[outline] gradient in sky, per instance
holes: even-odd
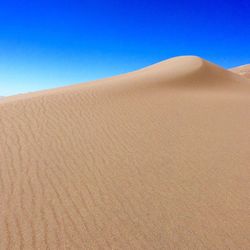
[[[243,64],[250,63],[250,0],[227,1],[223,0],[211,1],[196,1],[192,0],[184,1],[158,1],[128,0],[124,1],[112,0],[108,1],[96,0],[79,1],[75,0],[48,1],[9,0],[1,2],[0,9],[0,96],[56,87],[81,82],[87,81],[131,71],[174,56],[195,54],[225,67],[230,67]]]

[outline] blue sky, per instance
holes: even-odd
[[[211,1],[190,0],[186,1],[156,1],[131,0],[121,1],[115,0],[107,1],[95,0],[79,1],[75,0],[47,1],[7,0],[0,3],[0,96],[32,91],[77,83],[114,75],[137,69],[174,56],[195,54],[225,67],[230,67],[242,64],[250,63],[250,0],[227,1],[223,0]]]

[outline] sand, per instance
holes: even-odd
[[[0,226],[0,249],[238,249],[249,249],[250,241],[250,81],[247,79],[197,57],[186,56],[171,59],[135,72],[85,84],[79,84],[62,88],[5,98],[0,101]]]
[[[248,65],[245,65],[237,67],[230,69],[232,72],[239,74],[242,76],[247,77],[245,78],[250,78],[250,64],[246,64]]]

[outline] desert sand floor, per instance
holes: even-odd
[[[250,81],[244,78],[197,57],[190,56],[174,58],[132,73],[94,82],[52,90],[5,98],[0,101],[0,191],[0,249],[181,249],[250,249]]]

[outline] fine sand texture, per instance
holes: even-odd
[[[62,88],[5,98],[0,101],[0,249],[164,249],[250,249],[250,83],[248,79],[194,56],[177,57],[131,73],[85,84],[80,84]]]
[[[247,78],[250,78],[250,64],[246,64],[248,65],[245,65],[237,67],[230,69],[232,72],[239,74]]]

